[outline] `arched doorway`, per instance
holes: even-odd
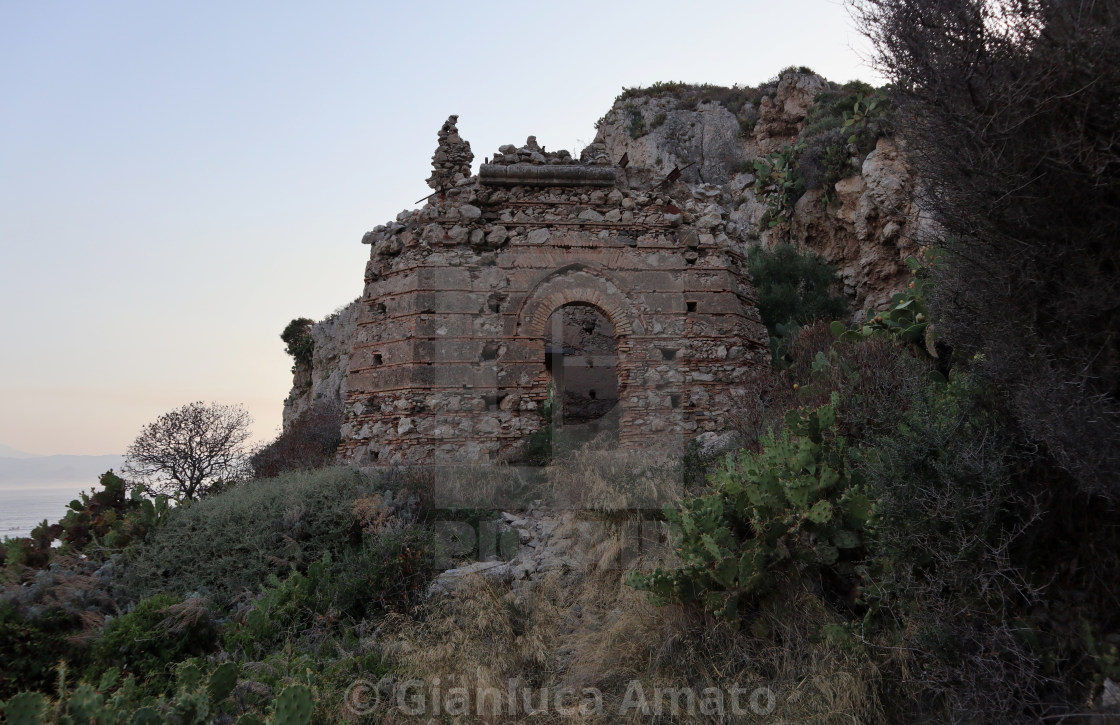
[[[605,430],[617,430],[619,415],[619,384],[616,333],[612,324],[603,311],[592,305],[578,302],[564,305],[553,311],[546,324],[545,364],[552,377],[553,427],[564,430],[571,439],[589,437]]]

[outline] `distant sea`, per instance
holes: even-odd
[[[65,515],[69,502],[79,497],[80,492],[97,488],[100,474],[111,469],[120,469],[121,456],[25,456],[19,457],[0,457],[0,537],[26,537],[31,530],[45,519],[54,524]]]
[[[12,487],[0,486],[0,539],[7,537],[25,537],[40,523],[45,519],[54,524],[65,515],[69,502],[78,498],[81,491],[87,491],[97,483],[95,479],[78,482],[40,482],[24,487]]]

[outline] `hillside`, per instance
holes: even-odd
[[[320,323],[298,318],[282,334],[295,363],[284,434],[250,459],[255,477],[217,482],[197,500],[149,499],[111,473],[58,520],[0,547],[0,699],[8,722],[193,723],[485,722],[1044,723],[1115,722],[1120,714],[1120,488],[1115,475],[1120,436],[1115,230],[1120,228],[1120,156],[1115,143],[1120,51],[1117,10],[1052,2],[1005,8],[1010,31],[1000,35],[970,4],[923,3],[929,23],[913,24],[909,0],[870,0],[863,6],[896,82],[891,89],[833,84],[803,69],[789,69],[757,89],[669,83],[622,91],[578,165],[568,152],[504,145],[488,173],[507,180],[574,179],[544,200],[506,189],[480,189],[453,115],[439,132],[431,202],[371,231],[370,285],[418,260],[480,259],[514,236],[524,247],[614,245],[654,257],[701,249],[740,261],[754,281],[732,288],[707,267],[673,269],[728,293],[736,303],[710,315],[749,319],[757,332],[751,393],[719,414],[731,437],[709,430],[679,453],[654,445],[624,449],[608,427],[566,436],[546,396],[524,460],[474,465],[329,467],[351,368],[392,370],[393,358],[359,346],[373,335],[361,298]],[[389,336],[423,354],[444,339],[424,298],[410,297]],[[598,317],[584,309],[548,356],[610,349]],[[423,385],[443,373],[434,369],[415,381],[415,400],[399,400],[396,434],[411,432],[413,410],[445,405]],[[674,382],[676,348],[654,349],[640,361],[667,386]],[[452,290],[471,326],[502,298],[476,300],[466,283]],[[682,337],[697,337],[697,302],[676,295]],[[468,390],[447,411],[502,409]],[[479,366],[502,354],[493,346],[465,363]],[[587,355],[587,369],[600,369],[605,355]],[[484,193],[510,206],[485,206]]]

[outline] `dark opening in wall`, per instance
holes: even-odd
[[[686,308],[688,312],[695,312],[697,308],[697,301],[686,301]]]
[[[681,396],[678,394],[671,394],[670,397],[670,403],[672,408],[676,409],[680,407],[681,400]]]
[[[602,310],[586,303],[570,303],[555,310],[548,320],[545,345],[546,369],[550,372],[555,390],[560,425],[565,426],[589,424],[605,416],[617,407],[619,395],[619,380],[617,364],[618,348],[613,326]]]
[[[677,353],[677,349],[673,348],[660,348],[663,360],[668,361],[675,360]]]
[[[381,366],[383,363],[383,357],[381,353],[374,353],[372,357],[373,366]]]
[[[507,297],[507,295],[497,293],[493,293],[488,297],[487,304],[487,310],[492,313],[497,313],[501,311],[501,305]]]

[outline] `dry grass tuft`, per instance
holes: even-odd
[[[557,506],[588,511],[618,511],[648,509],[660,510],[663,506],[678,503],[682,497],[684,488],[682,467],[678,458],[657,451],[643,450],[621,450],[614,448],[608,440],[596,440],[580,448],[557,457],[547,470],[547,481],[551,493],[550,498]]]

